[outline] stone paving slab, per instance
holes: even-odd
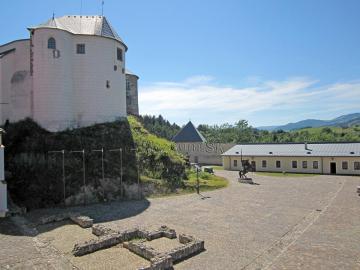
[[[237,172],[219,171],[215,173],[230,179],[230,187],[203,194],[209,198],[203,199],[195,194],[146,200],[138,202],[128,202],[71,209],[94,219],[95,224],[100,222],[115,230],[122,230],[133,227],[144,227],[155,230],[164,223],[179,232],[195,236],[206,241],[206,251],[173,266],[176,270],[189,269],[340,269],[360,269],[359,251],[360,247],[360,198],[356,192],[356,187],[360,185],[360,177],[339,176],[287,177],[280,178],[250,175],[258,185],[241,184],[237,180]],[[0,263],[8,261],[15,265],[33,259],[42,261],[41,254],[31,249],[31,238],[18,238],[0,230]],[[98,269],[103,269],[115,267],[111,260],[121,248],[114,248],[71,260],[74,265],[82,270],[97,264]],[[27,216],[30,220],[53,211],[49,209],[31,213]],[[130,257],[128,265],[121,264],[120,270],[127,266],[142,264],[134,257]],[[28,257],[19,258],[29,250]],[[10,244],[14,244],[13,251],[10,251]],[[9,252],[2,249],[8,248]],[[62,209],[56,209],[58,213]]]

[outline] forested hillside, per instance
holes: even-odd
[[[170,140],[173,138],[180,129],[180,127],[176,124],[175,123],[171,124],[170,122],[166,120],[160,115],[157,117],[155,116],[145,115],[143,116],[139,116],[139,120],[148,131],[160,137]]]
[[[234,143],[270,143],[293,142],[302,142],[306,141],[311,142],[330,142],[353,141],[360,141],[360,125],[355,125],[340,127],[328,127],[306,128],[290,131],[284,131],[282,130],[272,131],[261,130],[251,127],[246,120],[241,120],[232,125],[227,123],[220,125],[199,125],[198,129],[207,140],[209,142]],[[161,116],[157,117],[153,116],[142,116],[140,119],[146,129],[160,137],[170,139],[181,129],[177,124],[171,124]]]

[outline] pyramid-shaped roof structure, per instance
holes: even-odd
[[[195,127],[191,121],[190,121],[174,136],[173,141],[176,142],[206,142],[206,140],[203,136]]]

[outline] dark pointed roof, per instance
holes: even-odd
[[[174,136],[173,141],[176,142],[206,142],[206,140],[202,135],[195,127],[191,121],[190,121]]]

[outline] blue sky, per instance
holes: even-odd
[[[342,114],[360,111],[360,4],[359,0],[293,0],[209,0],[205,1],[173,0],[135,0],[129,1],[105,0],[104,13],[128,46],[127,67],[140,76],[140,113],[145,114],[161,114],[166,118],[182,125],[190,119],[195,123],[217,124],[245,119],[255,126],[281,124],[309,118],[329,119]],[[28,37],[26,27],[40,23],[50,18],[54,11],[56,16],[67,14],[79,14],[81,10],[81,0],[14,0],[2,2],[0,21],[0,44],[16,39]],[[101,14],[101,0],[83,0],[82,14]]]

